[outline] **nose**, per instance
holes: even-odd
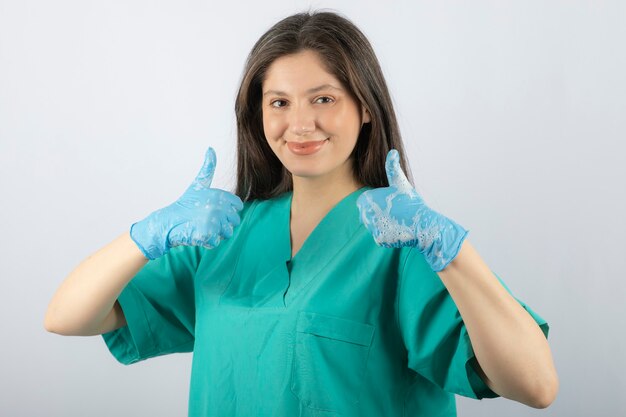
[[[316,117],[314,111],[306,106],[294,106],[294,110],[291,112],[290,125],[290,131],[295,135],[301,136],[315,131]]]

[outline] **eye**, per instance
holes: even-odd
[[[278,102],[284,102],[284,100],[275,100],[270,103],[271,108],[272,107],[274,107],[279,108],[284,106],[275,106],[274,104]]]
[[[316,101],[321,99],[325,99],[329,100],[329,102],[335,101],[331,98],[326,96],[321,96],[323,97],[319,97]]]

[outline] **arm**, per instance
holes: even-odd
[[[124,315],[119,304],[116,300],[126,285],[148,261],[137,246],[131,239],[130,234],[126,232],[81,262],[66,278],[55,293],[48,307],[45,319],[44,326],[47,331],[64,335],[78,335],[85,336],[105,333],[123,327],[126,323]]]
[[[536,408],[545,408],[552,403],[558,391],[559,383],[548,343],[544,335],[533,319],[515,299],[508,293],[481,258],[474,247],[465,239],[457,257],[442,270],[438,274],[457,306],[465,324],[477,359],[476,370],[491,390],[502,396]]]
[[[48,331],[65,335],[93,335],[106,333],[126,325],[126,319],[117,299],[129,282],[149,260],[158,258],[169,252],[170,248],[181,245],[214,248],[223,240],[232,237],[234,227],[240,223],[238,212],[244,206],[239,197],[223,190],[211,188],[216,162],[215,151],[209,146],[202,168],[184,194],[172,204],[154,212],[144,219],[133,224],[130,230],[82,262],[65,280],[55,294],[47,310],[44,326]]]
[[[507,291],[469,243],[465,242],[468,231],[452,220],[428,207],[406,177],[400,165],[399,153],[392,148],[387,155],[385,165],[389,186],[366,191],[357,200],[362,222],[372,234],[377,244],[386,247],[414,247],[418,249],[432,270],[436,272],[455,304],[465,325],[476,360],[472,364],[487,386],[495,393],[536,408],[545,408],[553,401],[558,390],[558,379],[545,336],[530,314]]]

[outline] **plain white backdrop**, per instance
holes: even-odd
[[[393,98],[417,188],[429,205],[470,230],[469,238],[488,265],[502,277],[510,289],[550,323],[550,342],[562,386],[557,400],[547,410],[536,410],[503,398],[478,401],[458,397],[458,416],[617,416],[625,413],[625,294],[626,133],[626,8],[623,2],[557,1],[410,1],[403,2],[295,1],[232,2],[184,1],[86,1],[0,0],[0,282],[0,415],[9,417],[44,416],[186,416],[191,354],[176,354],[122,367],[109,353],[100,337],[65,337],[45,332],[43,321],[48,302],[63,279],[80,261],[128,229],[133,222],[174,201],[190,183],[201,166],[206,148],[213,145],[218,155],[214,187],[231,190],[235,180],[235,139],[234,100],[246,56],[259,36],[280,19],[301,10],[326,8],[347,16],[368,36],[379,58]]]

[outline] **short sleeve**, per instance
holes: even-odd
[[[476,360],[467,330],[457,307],[440,278],[429,266],[419,251],[410,249],[406,255],[399,277],[400,282],[396,302],[398,324],[408,353],[408,366],[415,371],[445,391],[476,399],[499,397],[484,382],[475,370],[473,364]],[[520,300],[515,298],[537,323],[547,338],[549,327],[547,322]],[[494,273],[507,291],[511,292],[498,275]]]
[[[189,352],[193,350],[194,342],[195,313],[194,277],[204,249],[192,246],[180,246],[171,249],[167,254],[153,260],[148,261],[123,290],[118,298],[128,325],[101,335],[112,355],[121,363],[127,365],[149,358],[174,353]]]

